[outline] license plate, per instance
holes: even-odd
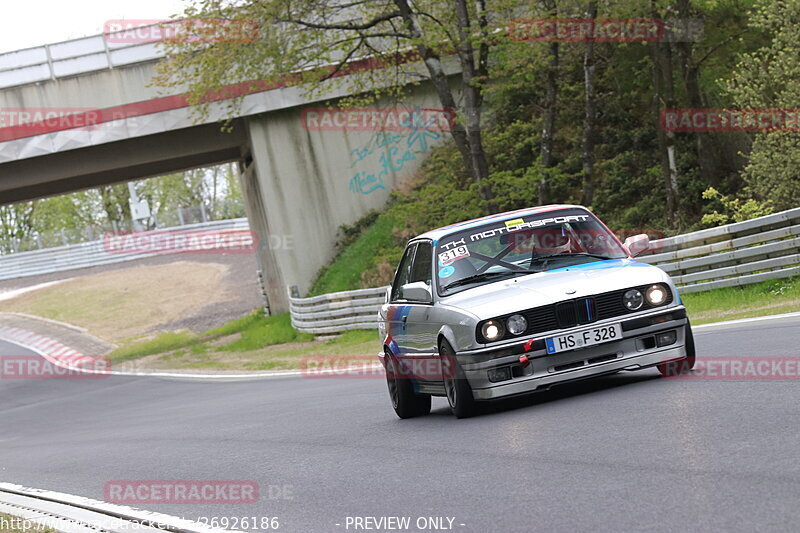
[[[564,335],[547,338],[545,340],[548,354],[553,354],[564,351],[571,350],[618,340],[622,338],[622,331],[620,323],[592,328]]]

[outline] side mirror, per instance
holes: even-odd
[[[385,298],[384,303],[389,303],[391,300],[391,295],[392,287],[390,286],[386,288],[385,294]]]
[[[401,287],[400,296],[404,300],[427,304],[432,302],[432,296],[430,288],[425,282],[415,282],[413,283],[406,284]]]
[[[650,245],[649,237],[645,234],[638,234],[627,238],[624,243],[624,245],[628,250],[631,256],[636,257],[648,249]]]

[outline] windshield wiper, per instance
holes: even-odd
[[[559,253],[536,257],[531,260],[531,265],[535,262],[549,259],[559,257],[570,257],[574,256],[589,257],[597,258],[602,260],[606,260],[617,259],[615,258],[600,254],[596,254],[584,252],[580,252],[570,253],[563,252]]]
[[[541,270],[531,269],[522,269],[520,270],[509,270],[497,272],[485,272],[465,277],[454,281],[446,285],[441,289],[444,291],[459,286],[503,276],[513,276],[519,274],[529,274],[541,272]]]

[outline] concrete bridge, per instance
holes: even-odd
[[[337,228],[384,204],[391,189],[417,168],[429,149],[446,135],[439,128],[390,128],[385,132],[375,131],[376,110],[354,110],[344,115],[318,107],[324,96],[310,100],[299,87],[267,87],[246,96],[232,118],[225,102],[212,103],[209,116],[199,122],[181,92],[165,93],[149,85],[162,54],[157,43],[118,44],[100,35],[0,55],[0,205],[231,161],[238,161],[251,229],[259,235],[258,263],[264,274],[271,310],[287,310],[287,288],[296,285],[303,295],[319,269],[331,259]],[[425,85],[414,88],[404,107],[438,108],[434,91]],[[323,99],[342,97],[345,89],[333,88]],[[219,120],[231,117],[231,130],[223,133]],[[294,243],[291,247],[269,248],[270,241]]]

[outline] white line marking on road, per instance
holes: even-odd
[[[789,313],[774,315],[770,315],[759,317],[747,318],[699,325],[691,327],[693,330],[706,329],[717,327],[749,323],[753,322],[775,320],[789,318],[795,318],[800,317],[800,312]]]

